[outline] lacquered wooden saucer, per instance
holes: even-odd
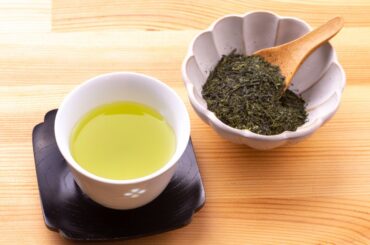
[[[190,223],[193,214],[201,208],[205,201],[205,193],[191,141],[184,154],[181,158],[174,176],[167,187],[161,195],[149,204],[136,209],[123,211],[106,208],[89,199],[79,188],[74,181],[65,161],[56,144],[54,134],[54,121],[57,110],[52,110],[45,115],[44,122],[34,127],[32,136],[37,178],[45,223],[48,228],[58,232],[65,238],[75,240],[108,240],[127,239],[155,234],[179,228]]]

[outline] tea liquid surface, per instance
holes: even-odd
[[[72,155],[77,163],[83,168],[89,172],[101,177],[117,180],[124,180],[142,177],[150,174],[161,168],[169,161],[175,150],[176,142],[175,135],[171,127],[160,113],[148,106],[133,102],[114,102],[114,103],[103,105],[96,108],[87,113],[76,125],[71,136],[71,149]]]

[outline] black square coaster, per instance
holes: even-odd
[[[64,238],[75,240],[100,240],[127,239],[160,233],[178,228],[190,223],[193,213],[200,209],[205,201],[205,193],[191,142],[190,140],[185,152],[181,158],[175,174],[167,187],[161,195],[150,203],[140,208],[129,210],[115,210],[104,207],[89,199],[79,188],[75,183],[66,163],[56,144],[54,133],[54,121],[57,110],[52,110],[45,115],[44,122],[36,126],[33,131],[33,146],[37,177],[45,223],[49,229],[59,232]]]

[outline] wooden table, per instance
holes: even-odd
[[[370,13],[370,2],[366,0],[343,0],[307,1],[289,0],[259,1],[255,0],[241,1],[216,0],[212,1],[181,1],[159,0],[154,1],[75,0],[4,0],[0,5],[0,244],[73,244],[46,228],[43,221],[35,172],[31,140],[32,127],[43,120],[44,115],[49,109],[57,108],[64,96],[78,84],[89,78],[106,72],[127,70],[145,73],[161,79],[177,91],[186,103],[191,116],[192,136],[206,190],[207,200],[202,210],[194,216],[191,224],[181,229],[149,237],[128,241],[121,244],[370,244]],[[316,26],[336,15],[344,16],[347,27],[332,41],[347,75],[347,82],[340,109],[333,119],[307,140],[299,144],[265,152],[256,151],[243,146],[231,144],[220,137],[197,117],[189,104],[181,77],[180,66],[190,41],[200,30],[205,28],[217,18],[227,13],[241,13],[258,9],[272,10],[282,15],[297,16]]]

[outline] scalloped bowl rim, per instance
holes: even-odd
[[[253,139],[271,141],[277,142],[289,139],[300,138],[310,135],[324,124],[328,120],[333,116],[339,107],[341,95],[346,83],[346,75],[341,65],[338,61],[335,50],[329,42],[329,44],[333,50],[332,64],[335,64],[338,68],[342,76],[342,84],[336,90],[334,94],[338,97],[338,101],[334,107],[324,117],[317,118],[309,124],[306,123],[299,127],[297,131],[285,131],[276,135],[265,135],[257,134],[247,129],[243,130],[234,128],[224,123],[211,111],[199,103],[194,94],[194,85],[189,78],[186,69],[188,63],[191,58],[194,57],[193,48],[195,41],[202,35],[208,32],[212,33],[217,24],[227,18],[236,17],[244,19],[246,16],[257,13],[263,13],[270,14],[276,17],[279,21],[283,19],[291,19],[299,22],[306,26],[310,32],[312,28],[308,23],[301,19],[294,17],[278,15],[270,11],[252,11],[244,14],[231,14],[223,16],[214,21],[209,27],[195,36],[190,43],[188,50],[181,67],[183,80],[184,80],[190,102],[195,109],[197,113],[201,113],[208,119],[208,123],[224,130],[230,133]],[[317,105],[316,107],[321,105]]]

